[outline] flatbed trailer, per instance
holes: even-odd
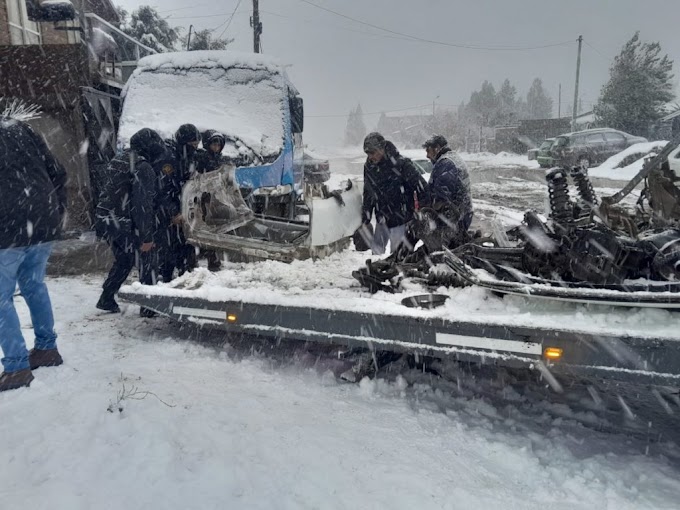
[[[554,374],[594,376],[609,379],[675,386],[680,386],[680,332],[677,338],[655,338],[631,335],[622,330],[606,334],[581,331],[565,325],[553,328],[462,320],[437,316],[403,314],[332,309],[319,306],[265,304],[226,299],[208,299],[201,297],[167,295],[162,288],[136,285],[122,289],[120,297],[125,301],[149,308],[180,323],[193,324],[200,327],[221,329],[229,333],[250,335],[277,340],[281,339],[330,344],[348,348],[364,348],[373,351],[405,352],[460,361],[537,370],[549,377]]]

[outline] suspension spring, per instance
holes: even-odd
[[[553,221],[567,228],[573,226],[574,217],[573,216],[573,205],[570,199],[568,187],[568,180],[565,171],[561,169],[555,169],[546,174],[546,179],[548,186],[551,215]]]
[[[591,182],[587,173],[587,169],[579,167],[575,167],[572,171],[571,176],[575,183],[582,203],[581,206],[581,216],[588,215],[592,212],[593,208],[597,206],[599,202]]]

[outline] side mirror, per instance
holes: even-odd
[[[292,130],[293,134],[302,133],[304,128],[304,107],[303,100],[300,96],[290,97],[290,106],[291,118]]]

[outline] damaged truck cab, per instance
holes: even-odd
[[[183,191],[182,206],[187,238],[194,245],[243,255],[247,258],[286,260],[324,256],[349,244],[349,238],[360,225],[361,182],[349,182],[331,196],[317,173],[307,176],[302,138],[304,120],[303,101],[281,66],[273,57],[227,51],[194,51],[159,54],[144,58],[126,86],[119,132],[119,149],[127,148],[131,136],[141,128],[152,128],[169,139],[181,124],[192,123],[202,132],[211,129],[224,135],[226,142],[223,152],[224,163],[220,169],[206,174],[194,174]]]

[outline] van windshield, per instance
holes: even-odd
[[[126,147],[132,134],[145,127],[156,130],[165,138],[171,138],[180,125],[190,123],[196,125],[201,132],[212,128],[222,133],[229,139],[224,154],[234,157],[240,155],[253,161],[273,162],[282,151],[284,140],[284,125],[285,83],[280,75],[264,69],[201,67],[188,70],[164,66],[137,74],[131,80],[126,95],[119,136],[119,145]]]

